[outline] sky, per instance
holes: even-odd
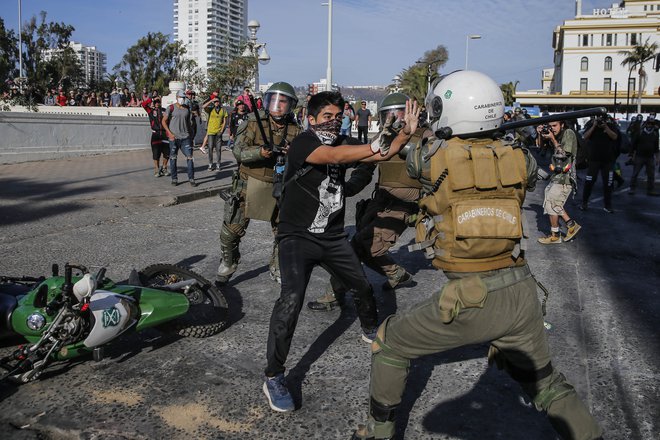
[[[486,73],[499,83],[520,81],[517,90],[540,89],[542,69],[553,65],[552,35],[554,28],[575,15],[575,0],[333,0],[332,81],[342,86],[392,84],[392,78],[421,58],[425,51],[433,49],[441,44],[448,48],[449,58],[441,73],[465,68],[466,35],[481,34],[481,39],[469,41],[468,68]],[[260,83],[286,81],[295,86],[302,86],[325,78],[327,70],[328,9],[321,0],[248,0],[248,20],[257,19],[261,25],[256,38],[265,44],[272,61],[267,65],[260,67]],[[41,11],[47,11],[47,21],[63,22],[74,26],[73,40],[96,48],[108,54],[108,71],[117,64],[127,49],[148,32],[173,33],[173,0],[22,0],[22,17],[24,22]],[[0,0],[0,15],[8,28],[18,29],[18,0]],[[614,0],[583,0],[583,14],[591,14],[592,8],[610,8]]]

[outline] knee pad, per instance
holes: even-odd
[[[533,399],[533,403],[538,411],[543,411],[547,412],[553,402],[557,401],[571,394],[575,394],[575,390],[573,386],[566,382],[565,377],[560,373],[556,373],[548,385],[540,390]]]
[[[402,357],[395,353],[393,349],[386,343],[386,331],[388,323],[391,318],[391,315],[380,325],[377,331],[376,337],[372,343],[371,347],[372,351],[373,363],[379,363],[391,367],[402,369],[408,369],[410,364],[409,360]]]
[[[370,414],[376,422],[391,422],[395,420],[398,408],[399,408],[400,404],[390,405],[383,404],[378,402],[372,397],[370,400]]]
[[[245,230],[241,224],[235,223],[229,224],[223,223],[220,234],[220,240],[223,245],[228,245],[237,247],[239,241],[241,237],[245,234]]]

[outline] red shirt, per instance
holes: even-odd
[[[64,95],[58,95],[57,98],[57,104],[60,106],[66,106],[68,100],[66,96]]]

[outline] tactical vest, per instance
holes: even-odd
[[[275,163],[274,155],[270,158],[250,163],[240,163],[240,170],[241,175],[255,178],[259,180],[272,183]],[[272,140],[275,145],[279,145],[282,141],[286,126],[278,127],[271,123],[265,112],[259,111],[266,136],[269,137],[272,129]],[[255,145],[261,146],[269,143],[271,139],[263,139],[261,134],[254,114],[252,112],[247,121],[247,125],[246,129],[255,133],[254,140]],[[286,140],[290,143],[300,132],[298,125],[294,122],[288,122],[288,124]],[[271,127],[269,130],[269,122]]]
[[[522,233],[522,219],[521,206],[524,200],[527,175],[526,162],[522,151],[498,140],[484,139],[471,139],[465,140],[455,137],[447,141],[434,140],[429,149],[428,167],[424,172],[425,181],[431,182],[431,188],[424,188],[425,196],[419,201],[420,209],[416,225],[416,244],[410,249],[424,249],[436,268],[452,272],[480,272],[525,264],[518,251]]]
[[[386,161],[378,162],[379,173],[378,182],[379,188],[417,188],[421,190],[422,186],[419,181],[411,178],[408,174],[406,168],[406,160],[401,158],[398,154]],[[427,128],[420,128],[412,136],[408,143],[410,151],[419,147],[422,141],[422,135]]]

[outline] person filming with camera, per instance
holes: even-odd
[[[563,121],[555,121],[537,127],[538,138],[550,146],[552,153],[548,177],[550,181],[545,190],[544,201],[544,213],[549,216],[551,227],[550,235],[537,239],[542,244],[556,244],[573,239],[581,227],[576,221],[571,218],[565,208],[565,204],[569,196],[576,188],[577,184],[575,166],[575,159],[577,151],[577,137],[574,131],[566,126]],[[559,216],[566,222],[566,234],[562,241],[559,224]]]
[[[609,213],[613,213],[612,204],[613,170],[613,166],[619,153],[618,142],[619,132],[614,121],[608,116],[599,116],[587,122],[583,138],[587,142],[588,158],[588,169],[583,194],[582,203],[579,209],[586,210],[588,206],[588,202],[599,172],[600,172],[603,182],[604,202],[604,210]]]

